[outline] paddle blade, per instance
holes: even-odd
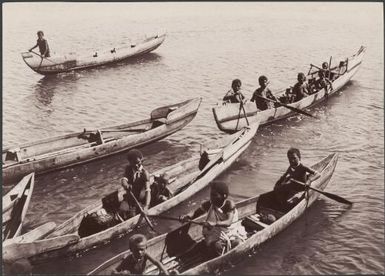
[[[345,204],[351,205],[354,204],[350,201],[337,195],[326,192],[322,192],[323,195],[338,202]]]

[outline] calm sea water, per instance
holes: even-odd
[[[296,222],[226,273],[263,275],[294,274],[369,274],[384,273],[384,74],[382,5],[378,3],[195,3],[47,4],[6,3],[3,7],[3,147],[88,128],[119,124],[147,117],[153,108],[199,96],[203,101],[197,117],[185,128],[172,136],[144,148],[145,166],[152,171],[188,157],[199,150],[199,144],[224,136],[216,127],[211,109],[229,88],[233,78],[242,79],[244,94],[250,97],[256,87],[261,74],[269,76],[272,91],[294,84],[299,71],[307,72],[309,63],[319,64],[333,56],[333,61],[354,54],[362,44],[367,46],[367,54],[359,72],[338,95],[314,110],[319,119],[298,116],[260,130],[247,150],[234,165],[218,178],[229,184],[232,196],[236,200],[268,191],[288,166],[286,151],[291,146],[300,147],[304,164],[310,164],[333,152],[338,152],[340,157],[336,170],[327,190],[355,202],[351,208],[322,197]],[[125,154],[38,177],[24,229],[28,230],[48,221],[62,222],[119,185],[125,163]],[[111,66],[45,78],[25,66],[20,55],[36,43],[36,30],[43,30],[53,53],[88,52],[117,46],[134,38],[166,29],[168,34],[165,43],[152,54]],[[34,273],[85,273],[128,246],[125,238],[89,252],[77,258],[56,260],[34,268]],[[207,188],[172,211],[172,215],[179,215],[195,208],[208,194]],[[159,231],[166,231],[176,227],[178,223],[155,221]]]

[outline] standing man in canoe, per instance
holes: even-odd
[[[47,41],[44,37],[44,35],[43,31],[38,31],[37,34],[38,37],[36,45],[32,47],[29,51],[30,52],[37,47],[39,47],[39,50],[42,57],[50,57],[50,53],[49,46]]]
[[[295,205],[298,201],[297,193],[305,190],[304,186],[296,183],[291,180],[295,180],[304,183],[308,186],[312,182],[320,177],[320,174],[316,171],[306,166],[301,163],[301,155],[299,149],[295,148],[290,148],[287,153],[287,155],[289,162],[289,166],[285,173],[281,177],[276,183],[274,189],[276,192],[277,199],[282,203],[287,203],[291,206]]]
[[[238,212],[232,199],[228,199],[229,191],[227,185],[223,182],[213,182],[211,186],[210,196],[210,200],[203,202],[202,204],[194,213],[183,216],[180,218],[182,222],[187,222],[207,212],[207,216],[203,226],[202,233],[205,239],[205,243],[211,253],[216,256],[220,256],[225,252],[238,245],[244,240],[242,236],[244,232],[243,226],[233,224],[238,221]]]
[[[119,213],[124,220],[134,216],[140,212],[139,207],[136,203],[135,199],[143,206],[143,211],[146,213],[150,205],[151,199],[150,176],[147,170],[144,169],[142,164],[143,160],[143,155],[139,150],[133,149],[128,152],[127,159],[129,163],[125,170],[125,176],[122,178],[121,183],[123,187],[126,191],[124,198],[120,205]],[[133,196],[136,198],[131,197]]]
[[[277,101],[277,100],[270,90],[267,86],[269,82],[266,76],[262,75],[263,76],[260,76],[258,80],[260,87],[256,89],[252,96],[251,101],[256,103],[256,107],[260,110],[262,111],[270,108],[274,108],[274,103],[263,99],[260,97],[271,99]]]
[[[229,103],[243,103],[243,101],[245,98],[243,94],[242,94],[240,90],[241,88],[241,81],[238,79],[234,79],[232,82],[232,87],[226,94],[223,99],[224,102]]]
[[[295,96],[295,102],[298,101],[311,94],[310,91],[310,89],[307,83],[306,82],[306,78],[305,74],[301,72],[302,73],[298,73],[297,78],[298,82],[294,85],[293,89],[293,93]]]

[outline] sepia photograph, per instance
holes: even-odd
[[[2,275],[9,275],[292,275],[385,274],[384,164],[384,4],[380,2],[233,2],[42,2],[2,2]]]

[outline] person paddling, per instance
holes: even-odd
[[[153,264],[160,270],[162,274],[169,275],[169,274],[161,262],[153,258],[147,251],[147,239],[144,235],[140,234],[135,234],[129,238],[129,247],[131,254],[124,258],[120,265],[113,270],[113,275],[126,275],[128,274],[143,275],[145,271],[147,260]]]
[[[304,73],[298,73],[297,78],[298,82],[294,85],[293,89],[293,93],[295,96],[295,102],[300,100],[306,97],[310,94],[310,89],[307,83],[306,82],[306,77]]]
[[[260,110],[265,110],[270,108],[274,108],[274,103],[260,98],[261,97],[267,98],[270,99],[277,101],[276,97],[273,95],[271,91],[267,86],[269,83],[267,76],[261,75],[258,80],[260,87],[256,89],[252,96],[251,101],[256,103],[256,107]]]
[[[123,217],[121,218],[125,220],[138,214],[140,211],[135,201],[132,197],[130,193],[131,192],[143,207],[143,211],[146,213],[150,205],[151,199],[150,176],[148,172],[144,168],[142,164],[143,160],[143,156],[141,152],[136,149],[131,149],[127,155],[127,159],[129,163],[126,168],[124,177],[121,180],[121,184],[126,191],[124,198],[120,205],[119,214]]]
[[[332,82],[327,78],[325,77],[324,72],[320,70],[318,73],[319,79],[315,82],[315,86],[317,90],[317,91],[321,89],[325,89],[326,93],[328,93],[328,87],[330,87],[330,90],[333,90]]]
[[[276,194],[277,198],[280,202],[287,202],[288,205],[291,206],[295,205],[298,201],[297,193],[302,192],[305,187],[290,180],[295,180],[299,181],[308,185],[312,182],[320,177],[320,173],[306,166],[301,163],[301,154],[299,149],[295,148],[290,148],[287,153],[288,160],[290,165],[286,171],[275,184],[274,190]]]
[[[29,51],[30,52],[37,47],[39,47],[39,50],[42,57],[50,57],[50,51],[49,46],[47,41],[44,37],[44,35],[43,31],[38,31],[37,34],[38,37],[36,45],[32,47]]]
[[[234,79],[232,82],[232,87],[226,94],[223,98],[223,101],[227,103],[242,103],[245,98],[243,94],[241,92],[241,81],[238,79]]]
[[[243,226],[233,224],[238,221],[238,212],[232,199],[228,199],[229,191],[228,186],[223,182],[213,182],[211,186],[210,196],[210,200],[203,202],[201,206],[192,213],[180,217],[181,222],[187,222],[207,212],[207,216],[202,229],[202,233],[205,239],[205,243],[208,248],[210,253],[216,256],[222,255],[226,251],[230,250],[239,244],[244,240],[242,236],[245,232]]]

